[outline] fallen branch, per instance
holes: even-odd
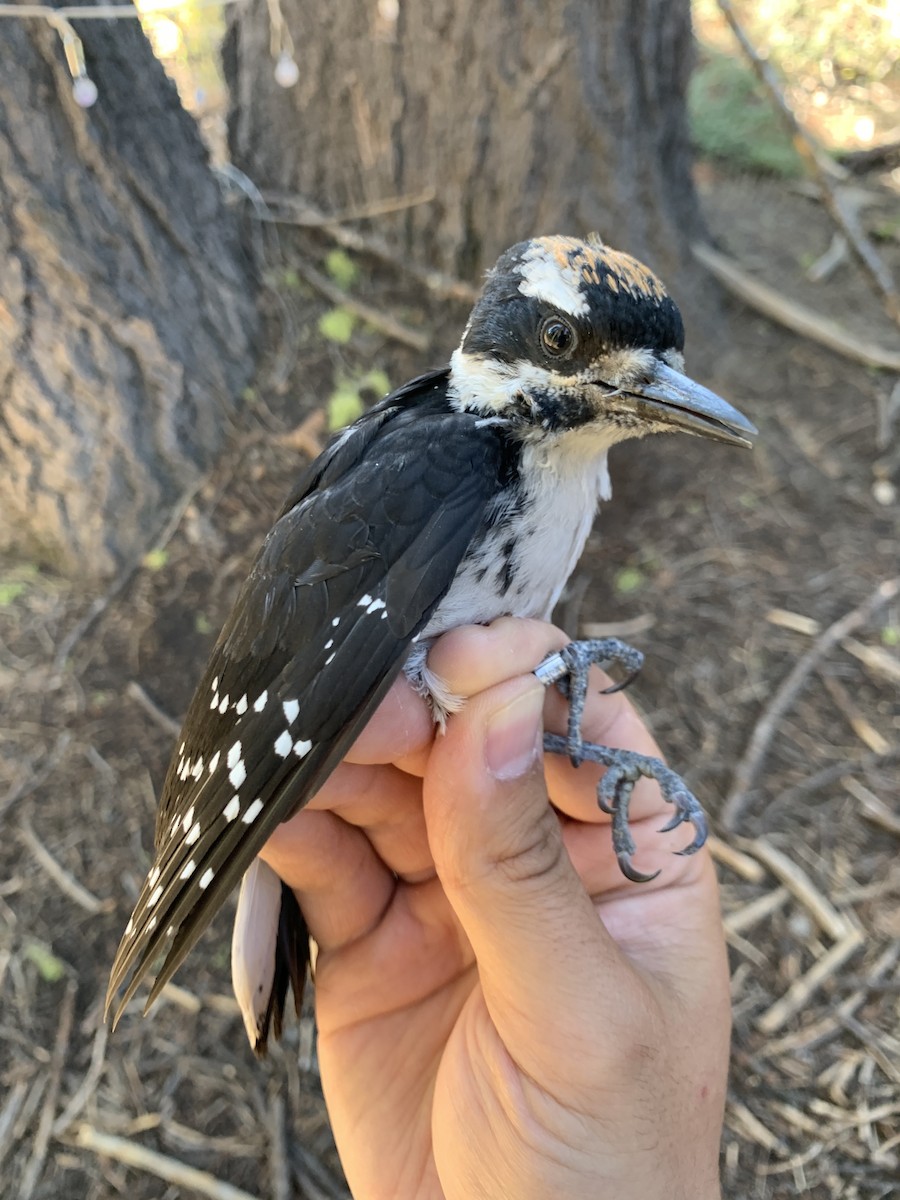
[[[124,1138],[103,1133],[84,1123],[78,1129],[73,1140],[75,1145],[149,1173],[189,1191],[194,1191],[213,1200],[258,1200],[252,1194],[218,1179],[207,1171],[200,1170],[171,1157],[146,1148]]]
[[[796,664],[777,690],[755,725],[746,750],[735,771],[730,792],[723,807],[720,818],[723,827],[730,832],[735,831],[748,797],[768,753],[772,739],[781,720],[793,703],[812,671],[834,646],[869,622],[876,612],[900,593],[900,576],[882,581],[866,601],[829,626],[816,640],[812,647]]]
[[[61,1003],[56,1037],[49,1066],[50,1080],[34,1140],[32,1154],[22,1178],[19,1193],[20,1200],[30,1200],[37,1186],[46,1157],[52,1131],[62,1074],[72,1030],[77,983],[71,978],[67,983]]]
[[[46,873],[71,900],[91,915],[110,911],[116,906],[112,899],[102,900],[93,894],[68,872],[62,866],[51,854],[40,840],[27,818],[22,818],[19,827],[20,838]]]
[[[694,255],[722,285],[755,310],[795,332],[816,342],[839,354],[868,366],[900,372],[900,352],[883,347],[850,333],[839,324],[794,301],[786,299],[783,295],[746,272],[732,259],[704,243],[695,243],[692,248]]]
[[[289,200],[293,210],[291,213],[274,213],[269,210],[256,214],[260,220],[276,224],[287,224],[320,230],[345,249],[370,256],[396,269],[400,269],[422,286],[437,296],[470,305],[477,299],[478,289],[463,281],[438,271],[420,267],[405,260],[384,241],[372,235],[364,235],[340,223],[340,217],[326,214],[302,198],[296,197]],[[287,203],[286,199],[266,194],[272,204]]]
[[[773,99],[793,139],[805,152],[804,157],[811,164],[821,190],[823,201],[835,223],[845,237],[852,251],[882,297],[886,311],[896,323],[900,326],[900,296],[890,273],[860,226],[855,214],[844,205],[833,184],[829,168],[819,147],[799,121],[784,97],[780,83],[768,62],[761,58],[735,15],[730,0],[718,0],[718,5],[754,71]]]
[[[427,335],[404,324],[382,311],[352,298],[306,262],[296,264],[297,273],[334,304],[342,307],[390,338],[420,353],[425,353],[429,346],[429,339]]]

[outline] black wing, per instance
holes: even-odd
[[[116,1010],[117,1018],[169,938],[173,940],[147,1000],[152,1003],[277,825],[306,803],[338,764],[398,674],[411,641],[443,597],[499,483],[502,450],[495,431],[447,407],[445,371],[414,381],[350,427],[313,465],[266,540],[219,639],[193,699],[167,775],[157,818],[156,857],[113,962],[107,1007],[133,967],[134,973]]]

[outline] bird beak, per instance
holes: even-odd
[[[626,395],[635,402],[634,410],[638,416],[655,424],[664,424],[677,430],[733,445],[752,448],[752,439],[758,432],[755,426],[740,412],[720,397],[662,362],[657,362],[651,379],[645,384],[629,387]]]

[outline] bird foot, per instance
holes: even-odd
[[[572,643],[543,661],[534,673],[545,684],[555,683],[569,700],[568,735],[544,734],[544,749],[550,752],[568,755],[574,766],[590,761],[607,768],[597,787],[598,806],[611,817],[613,847],[622,873],[633,882],[649,882],[660,872],[645,874],[631,865],[636,846],[629,828],[629,806],[635,784],[642,777],[657,780],[665,801],[674,807],[674,815],[659,832],[668,833],[687,821],[694,827],[694,837],[689,845],[676,853],[683,856],[692,855],[705,844],[708,834],[707,820],[701,805],[679,775],[657,758],[632,751],[583,742],[580,726],[586,700],[589,668],[594,664],[620,663],[629,673],[624,681],[605,690],[605,694],[620,690],[632,682],[643,664],[643,654],[617,639],[599,639]]]

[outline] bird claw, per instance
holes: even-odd
[[[643,662],[641,653],[617,639],[601,639],[572,643],[547,658],[534,672],[544,684],[554,683],[570,701],[567,735],[544,734],[544,747],[546,751],[567,755],[575,767],[587,760],[607,768],[597,787],[597,802],[601,810],[610,816],[614,852],[623,875],[634,882],[650,882],[659,872],[645,874],[631,864],[636,847],[629,828],[629,806],[635,783],[642,777],[657,780],[665,802],[673,805],[674,814],[660,832],[667,833],[688,821],[695,831],[692,842],[676,854],[689,856],[701,848],[707,840],[708,826],[702,807],[680,777],[657,758],[631,751],[601,746],[583,742],[580,726],[586,701],[589,669],[592,664],[618,662],[630,672],[624,681],[607,689],[603,694],[621,690],[635,678]]]

